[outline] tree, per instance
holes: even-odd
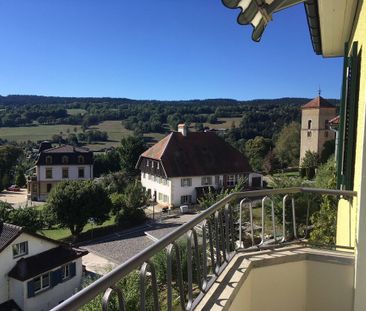
[[[120,156],[118,151],[114,149],[110,151],[100,155],[95,156],[94,160],[93,171],[93,176],[98,177],[102,175],[102,174],[106,174],[116,172],[120,170]]]
[[[320,159],[321,163],[326,163],[330,157],[334,154],[335,150],[335,140],[329,140],[324,143],[322,153],[321,151]]]
[[[264,162],[264,158],[269,151],[272,145],[270,140],[265,138],[261,136],[257,136],[253,139],[249,139],[245,144],[245,152],[249,160],[250,165],[251,165],[254,170],[259,171],[261,170]]]
[[[274,150],[270,150],[264,158],[262,168],[264,172],[268,174],[280,168],[280,163]]]
[[[17,208],[16,210],[10,203],[0,201],[0,222],[5,222],[9,223],[23,227],[28,231],[35,232],[43,227],[43,224],[40,213],[39,211],[31,207]]]
[[[300,151],[300,124],[296,122],[291,122],[291,123],[283,127],[278,136],[275,146],[275,150],[277,155],[280,162],[283,167],[290,166],[298,166]]]
[[[310,235],[310,241],[323,244],[330,245],[335,245],[336,239],[337,201],[335,197],[331,196],[323,195],[320,205],[320,209],[312,215],[311,220],[314,227]],[[319,167],[315,181],[315,187],[321,188],[332,189],[336,189],[336,167],[334,159],[330,159],[323,165]]]
[[[25,186],[27,182],[23,171],[19,169],[18,169],[16,174],[15,183],[17,185],[21,187],[24,187]]]
[[[318,153],[307,150],[303,159],[302,158],[301,169],[301,173],[302,177],[306,176],[309,180],[314,178],[315,174],[315,170],[318,166],[320,161],[319,162],[319,157]]]
[[[142,208],[147,202],[147,196],[140,183],[135,181],[128,184],[123,194],[112,195],[112,199],[114,211],[116,214],[116,220],[119,225],[126,225],[130,226],[131,224],[135,225],[143,222],[146,217],[144,212]]]
[[[109,218],[109,213],[111,209],[111,202],[106,191],[98,184],[91,181],[68,180],[57,184],[52,190],[47,200],[47,206],[54,215],[61,226],[69,228],[73,236],[77,238],[90,218],[93,218],[97,224],[101,224]]]
[[[135,166],[138,160],[140,155],[146,150],[146,145],[144,141],[142,136],[128,136],[121,139],[121,145],[118,149],[120,156],[121,170],[125,172],[129,176],[136,176],[139,174],[139,170],[135,168]]]

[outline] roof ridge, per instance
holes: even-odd
[[[160,159],[161,158],[163,157],[166,150],[169,144],[171,139],[172,139],[174,131],[173,131],[166,137],[169,137],[167,141],[161,154],[161,155]],[[178,133],[177,131],[176,133]]]
[[[3,226],[4,225],[15,228],[16,229],[23,230],[23,228],[24,227],[20,226],[14,224],[3,222]]]

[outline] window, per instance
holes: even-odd
[[[215,185],[219,185],[220,183],[220,176],[215,176]]]
[[[48,288],[50,285],[50,275],[49,273],[45,273],[40,276],[33,279],[34,293],[37,293]]]
[[[201,185],[211,185],[212,183],[212,177],[210,176],[204,176],[206,177],[202,177],[201,180]]]
[[[148,174],[148,180],[152,180],[152,175],[150,174]]]
[[[163,185],[167,185],[167,179],[163,178],[162,179],[162,183]]]
[[[234,186],[235,184],[235,175],[228,175],[227,178],[227,183],[226,181],[227,186]]]
[[[188,187],[192,185],[192,178],[182,178],[181,181],[181,186],[184,187]]]
[[[24,255],[28,254],[28,242],[26,241],[23,242],[15,244],[12,246],[13,254],[13,258],[19,257]]]
[[[159,162],[157,162],[157,169],[161,168],[160,167]]]
[[[185,196],[181,196],[181,204],[188,204],[192,202],[192,196],[190,195],[183,195]]]
[[[84,157],[85,156],[80,155],[78,157],[78,164],[84,164],[84,160],[85,162]]]
[[[48,165],[52,164],[52,156],[46,156],[46,165]]]
[[[146,160],[146,165],[148,168],[149,164],[149,160]]]
[[[62,164],[68,164],[69,163],[69,159],[68,156],[63,156],[62,159]]]
[[[310,120],[308,120],[308,130],[310,130],[312,125],[312,121]]]
[[[146,174],[144,173],[142,173],[142,178],[145,178],[146,176]]]
[[[154,168],[154,161],[151,162],[151,167]]]
[[[164,194],[163,197],[163,202],[164,202],[168,203],[169,201],[169,196]]]
[[[52,184],[47,184],[47,193],[49,193],[50,192],[52,188]]]
[[[62,178],[64,179],[69,178],[69,169],[67,168],[62,168]]]
[[[307,137],[311,137],[312,136],[312,132],[310,131],[307,132]]]
[[[161,201],[163,200],[163,194],[159,192],[158,195],[158,200]]]
[[[84,168],[82,167],[80,168],[78,168],[78,178],[84,178],[85,174],[84,176]]]
[[[65,265],[61,267],[61,276],[62,280],[64,280],[68,278],[70,278],[70,265]]]
[[[46,179],[52,179],[53,178],[52,173],[52,168],[46,168],[46,173],[45,171],[46,177]]]
[[[329,134],[328,135],[328,131],[325,131],[324,134],[325,137],[327,138]]]

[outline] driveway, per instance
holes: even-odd
[[[3,201],[9,203],[15,207],[25,206],[27,202],[27,189],[23,188],[18,192],[16,192],[4,190],[5,191],[0,192],[0,201]]]
[[[160,222],[150,222],[144,225],[116,233],[91,241],[85,242],[79,245],[78,246],[88,250],[91,253],[104,258],[108,261],[117,264],[123,263],[133,256],[139,253],[154,243],[184,223],[196,216],[197,215],[182,215],[175,217],[167,218]]]

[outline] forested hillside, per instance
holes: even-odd
[[[249,139],[259,135],[267,138],[271,138],[278,133],[285,124],[300,120],[300,106],[310,100],[306,98],[289,98],[240,101],[229,99],[219,99],[176,101],[134,100],[123,98],[87,98],[10,95],[8,96],[0,96],[0,127],[32,126],[42,124],[61,124],[80,125],[85,128],[107,120],[121,120],[125,128],[143,133],[152,132],[163,133],[176,128],[178,123],[185,122],[190,124],[195,123],[197,130],[202,129],[203,123],[218,124],[218,119],[231,117],[242,118],[240,124],[235,124],[238,129],[235,133],[237,139],[243,138]],[[337,100],[329,100],[337,105]]]

